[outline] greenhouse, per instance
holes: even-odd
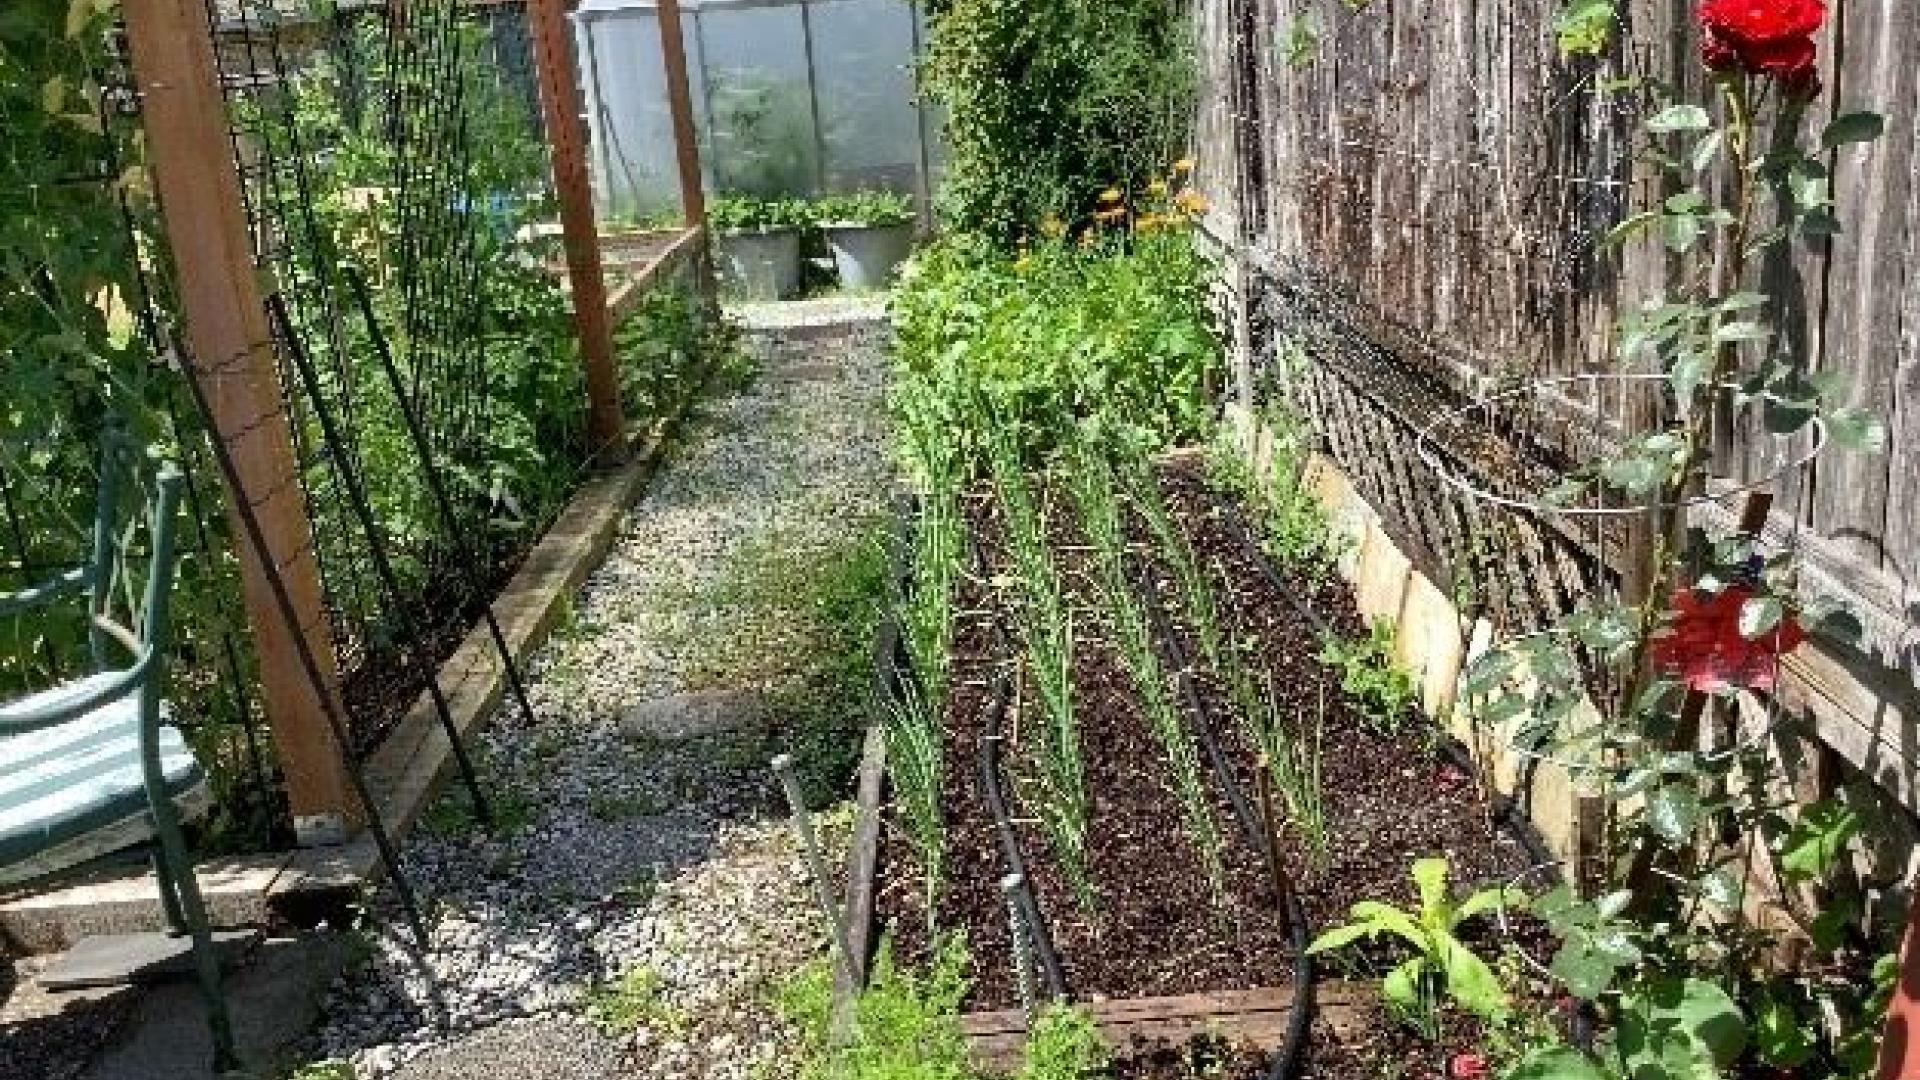
[[[331,1080],[1920,1080],[1920,72],[1920,28],[1888,0],[1566,0],[1417,5],[1351,0],[10,0],[0,6],[0,977],[0,1079]]]

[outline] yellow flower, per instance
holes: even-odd
[[[1175,175],[1184,175],[1192,172],[1195,166],[1195,160],[1189,156],[1181,159],[1174,164],[1173,168]]]
[[[1031,264],[1031,257],[1023,253],[1013,264],[1016,272],[1025,272]]]
[[[1179,208],[1188,213],[1197,215],[1205,212],[1209,206],[1207,198],[1197,191],[1190,189],[1181,192],[1175,199],[1175,203]]]
[[[1149,195],[1156,198],[1163,197],[1168,193],[1168,186],[1165,181],[1156,179],[1150,182],[1147,189]]]
[[[1101,192],[1099,199],[1102,204],[1112,204],[1120,202],[1123,198],[1122,193],[1116,188],[1110,187]]]
[[[1119,207],[1097,211],[1094,216],[1099,222],[1109,223],[1123,219],[1126,215],[1126,209]]]
[[[1067,228],[1064,222],[1056,216],[1049,216],[1041,223],[1041,231],[1046,237],[1057,239],[1065,235]]]

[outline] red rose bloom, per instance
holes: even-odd
[[[1812,38],[1824,22],[1826,10],[1823,0],[1705,0],[1698,9],[1698,19],[1703,29],[1702,58],[1707,67],[1717,71],[1731,70],[1736,66],[1752,74],[1769,75],[1796,89],[1811,86],[1816,78],[1816,48]]]
[[[1455,1055],[1450,1060],[1448,1070],[1449,1080],[1485,1080],[1490,1074],[1490,1068],[1485,1058],[1479,1054],[1463,1052]]]
[[[1751,640],[1740,633],[1739,625],[1741,608],[1755,594],[1748,586],[1732,586],[1712,595],[1689,589],[1678,590],[1673,599],[1675,618],[1668,632],[1653,642],[1653,665],[1663,674],[1680,677],[1692,689],[1707,694],[1735,687],[1770,690],[1775,682],[1778,657],[1796,649],[1807,635],[1793,618],[1785,618],[1773,629]]]

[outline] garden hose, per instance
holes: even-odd
[[[1019,875],[1022,883],[1014,898],[1031,934],[1033,947],[1047,985],[1049,997],[1057,1001],[1070,1001],[1061,964],[1025,866],[1016,832],[1013,828],[1001,780],[1000,754],[1003,737],[1003,727],[1011,696],[1011,681],[1004,671],[995,676],[992,697],[988,710],[988,730],[981,743],[978,761],[981,780],[1009,875]],[[1005,656],[1007,641],[1003,629],[995,622],[993,634],[999,652]]]

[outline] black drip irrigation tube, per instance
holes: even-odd
[[[1011,678],[1003,671],[994,678],[992,698],[988,708],[988,731],[981,741],[978,757],[978,770],[1008,874],[1017,876],[1020,884],[1012,896],[1028,932],[1050,998],[1059,1001],[1070,1001],[1061,963],[1025,865],[1017,835],[1013,827],[1001,779],[1001,754],[1004,722],[1011,695]],[[1004,631],[995,623],[993,636],[1002,655],[1006,655]]]
[[[1277,883],[1282,870],[1260,814],[1254,810],[1233,774],[1212,725],[1211,716],[1193,682],[1189,656],[1175,634],[1161,602],[1160,590],[1149,581],[1143,587],[1152,631],[1176,677],[1178,688],[1194,717],[1200,740],[1246,838]],[[1293,1000],[1286,1037],[1267,1072],[1267,1080],[1290,1080],[1298,1071],[1308,1040],[1312,1016],[1315,1008],[1314,985],[1317,975],[1313,957],[1307,952],[1312,932],[1296,890],[1286,889],[1281,897],[1294,951]]]

